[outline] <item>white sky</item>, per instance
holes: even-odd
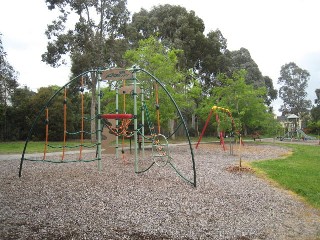
[[[205,22],[206,32],[219,28],[227,41],[229,50],[239,50],[242,46],[250,51],[251,56],[258,65],[263,75],[271,77],[276,88],[281,66],[290,62],[294,62],[300,67],[308,71],[311,75],[308,90],[308,99],[312,100],[316,99],[314,90],[320,87],[320,33],[319,29],[320,17],[319,11],[320,7],[320,0],[225,0],[221,1],[196,0],[149,0],[145,1],[133,0],[127,0],[130,13],[139,11],[142,7],[148,10],[153,6],[162,4],[180,5],[192,11]],[[45,0],[1,0],[0,9],[0,33],[2,33],[3,46],[7,54],[7,61],[20,73],[19,78],[20,85],[26,85],[34,91],[41,87],[55,84],[63,86],[68,80],[70,66],[63,66],[56,69],[52,68],[41,61],[41,54],[46,51],[47,39],[44,34],[46,27],[56,16],[46,8]],[[280,100],[274,103],[275,109],[279,108]]]

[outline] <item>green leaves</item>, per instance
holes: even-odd
[[[267,108],[264,104],[264,97],[266,93],[266,88],[263,87],[259,88],[254,88],[253,85],[246,84],[245,76],[247,72],[245,70],[241,70],[233,73],[233,75],[230,79],[226,74],[219,74],[217,77],[221,85],[213,88],[207,101],[206,104],[211,106],[216,105],[227,108],[231,111],[233,117],[238,126],[243,128],[245,135],[247,131],[252,130],[262,129],[268,126],[265,120],[268,119],[268,120],[273,119],[271,113],[268,113]],[[206,114],[202,113],[202,119],[206,119],[205,118],[209,111],[207,111]]]
[[[311,101],[306,99],[307,95],[306,90],[310,76],[309,72],[300,68],[294,63],[290,62],[291,63],[286,64],[281,67],[280,76],[277,83],[281,85],[279,92],[279,97],[283,99],[283,104],[280,109],[284,114],[292,113],[298,115],[300,118],[311,106]]]
[[[110,1],[102,0],[80,1],[74,0],[47,0],[47,5],[50,11],[56,8],[60,11],[60,16],[49,25],[46,34],[49,41],[47,46],[47,50],[42,56],[43,61],[54,67],[58,67],[66,61],[65,57],[71,57],[73,74],[76,75],[84,70],[93,69],[113,64],[119,60],[114,58],[112,54],[108,54],[105,48],[109,46],[112,50],[110,43],[116,44],[116,41],[109,41],[107,45],[106,40],[120,38],[123,36],[125,27],[129,19],[129,13],[126,7],[127,0],[114,0]],[[79,21],[75,23],[74,28],[66,29],[65,24],[70,14],[74,14],[79,16]]]

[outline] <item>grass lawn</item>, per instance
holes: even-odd
[[[18,141],[16,142],[0,142],[0,154],[22,154],[23,148],[24,150],[25,141]],[[39,153],[44,152],[44,143],[43,141],[39,142],[29,141],[27,147],[27,153]],[[57,146],[62,146],[63,142],[50,142],[50,146],[51,145],[56,147],[54,148],[47,147],[47,152],[57,152],[61,151],[62,148]],[[67,145],[70,146],[74,146],[79,145],[79,142],[76,142],[68,141]],[[89,145],[91,144],[90,140],[85,140],[84,144]],[[71,151],[75,149],[69,148],[71,149],[66,149],[67,151]]]
[[[0,154],[15,154],[22,153],[24,146],[25,142],[23,141],[20,141],[16,142],[0,142]],[[42,152],[43,150],[43,143],[41,144],[42,148]],[[40,143],[39,142],[38,146],[39,148],[40,147]],[[37,149],[39,150],[41,148]]]
[[[254,162],[250,164],[253,168],[263,172],[268,177],[280,184],[284,188],[292,191],[302,197],[313,206],[320,209],[320,146],[315,146],[295,144],[285,144],[293,149],[293,154],[283,159],[279,159]]]

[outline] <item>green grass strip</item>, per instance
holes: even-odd
[[[15,142],[0,142],[0,154],[22,154],[22,153],[25,143],[24,141],[17,141]],[[27,153],[43,153],[45,144],[42,140],[38,142],[30,141],[28,143],[27,149]],[[61,151],[62,146],[64,142],[50,142],[50,147],[48,147],[47,152],[57,152]],[[68,148],[73,148],[78,147],[80,146],[78,141],[68,141]],[[88,145],[83,145],[84,147],[91,148],[97,145],[95,144],[89,144],[92,142],[89,140],[85,140],[85,143],[88,143]]]
[[[293,144],[286,144],[285,146],[292,148],[293,152],[292,154],[284,159],[275,159],[263,161],[252,162],[250,165],[254,168],[259,170],[266,174],[270,178],[278,183],[287,190],[290,190],[302,197],[313,206],[320,209],[320,146],[303,145]]]

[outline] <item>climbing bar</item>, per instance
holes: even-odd
[[[135,116],[132,114],[101,114],[101,118],[106,119],[131,119]]]
[[[67,163],[84,162],[90,162],[102,160],[99,158],[94,158],[92,159],[83,159],[79,160],[69,159],[60,160],[62,159],[46,159],[45,161],[49,163],[58,163],[56,164],[63,163]],[[44,161],[45,160],[38,159],[24,158],[23,160],[27,161],[31,161],[36,162]]]
[[[151,118],[146,104],[144,102],[142,107],[144,108],[146,115],[147,120],[151,135],[155,135],[154,126],[151,120]]]
[[[71,135],[75,135],[79,134],[83,132],[83,133],[89,135],[93,135],[97,133],[95,132],[82,131],[72,132],[68,132],[67,130],[66,134]]]
[[[92,144],[89,145],[85,144],[70,145],[66,145],[60,146],[60,145],[58,146],[47,144],[47,146],[53,149],[59,149],[61,148],[70,149],[82,147],[87,148],[92,148],[98,145],[99,144],[96,143]]]

